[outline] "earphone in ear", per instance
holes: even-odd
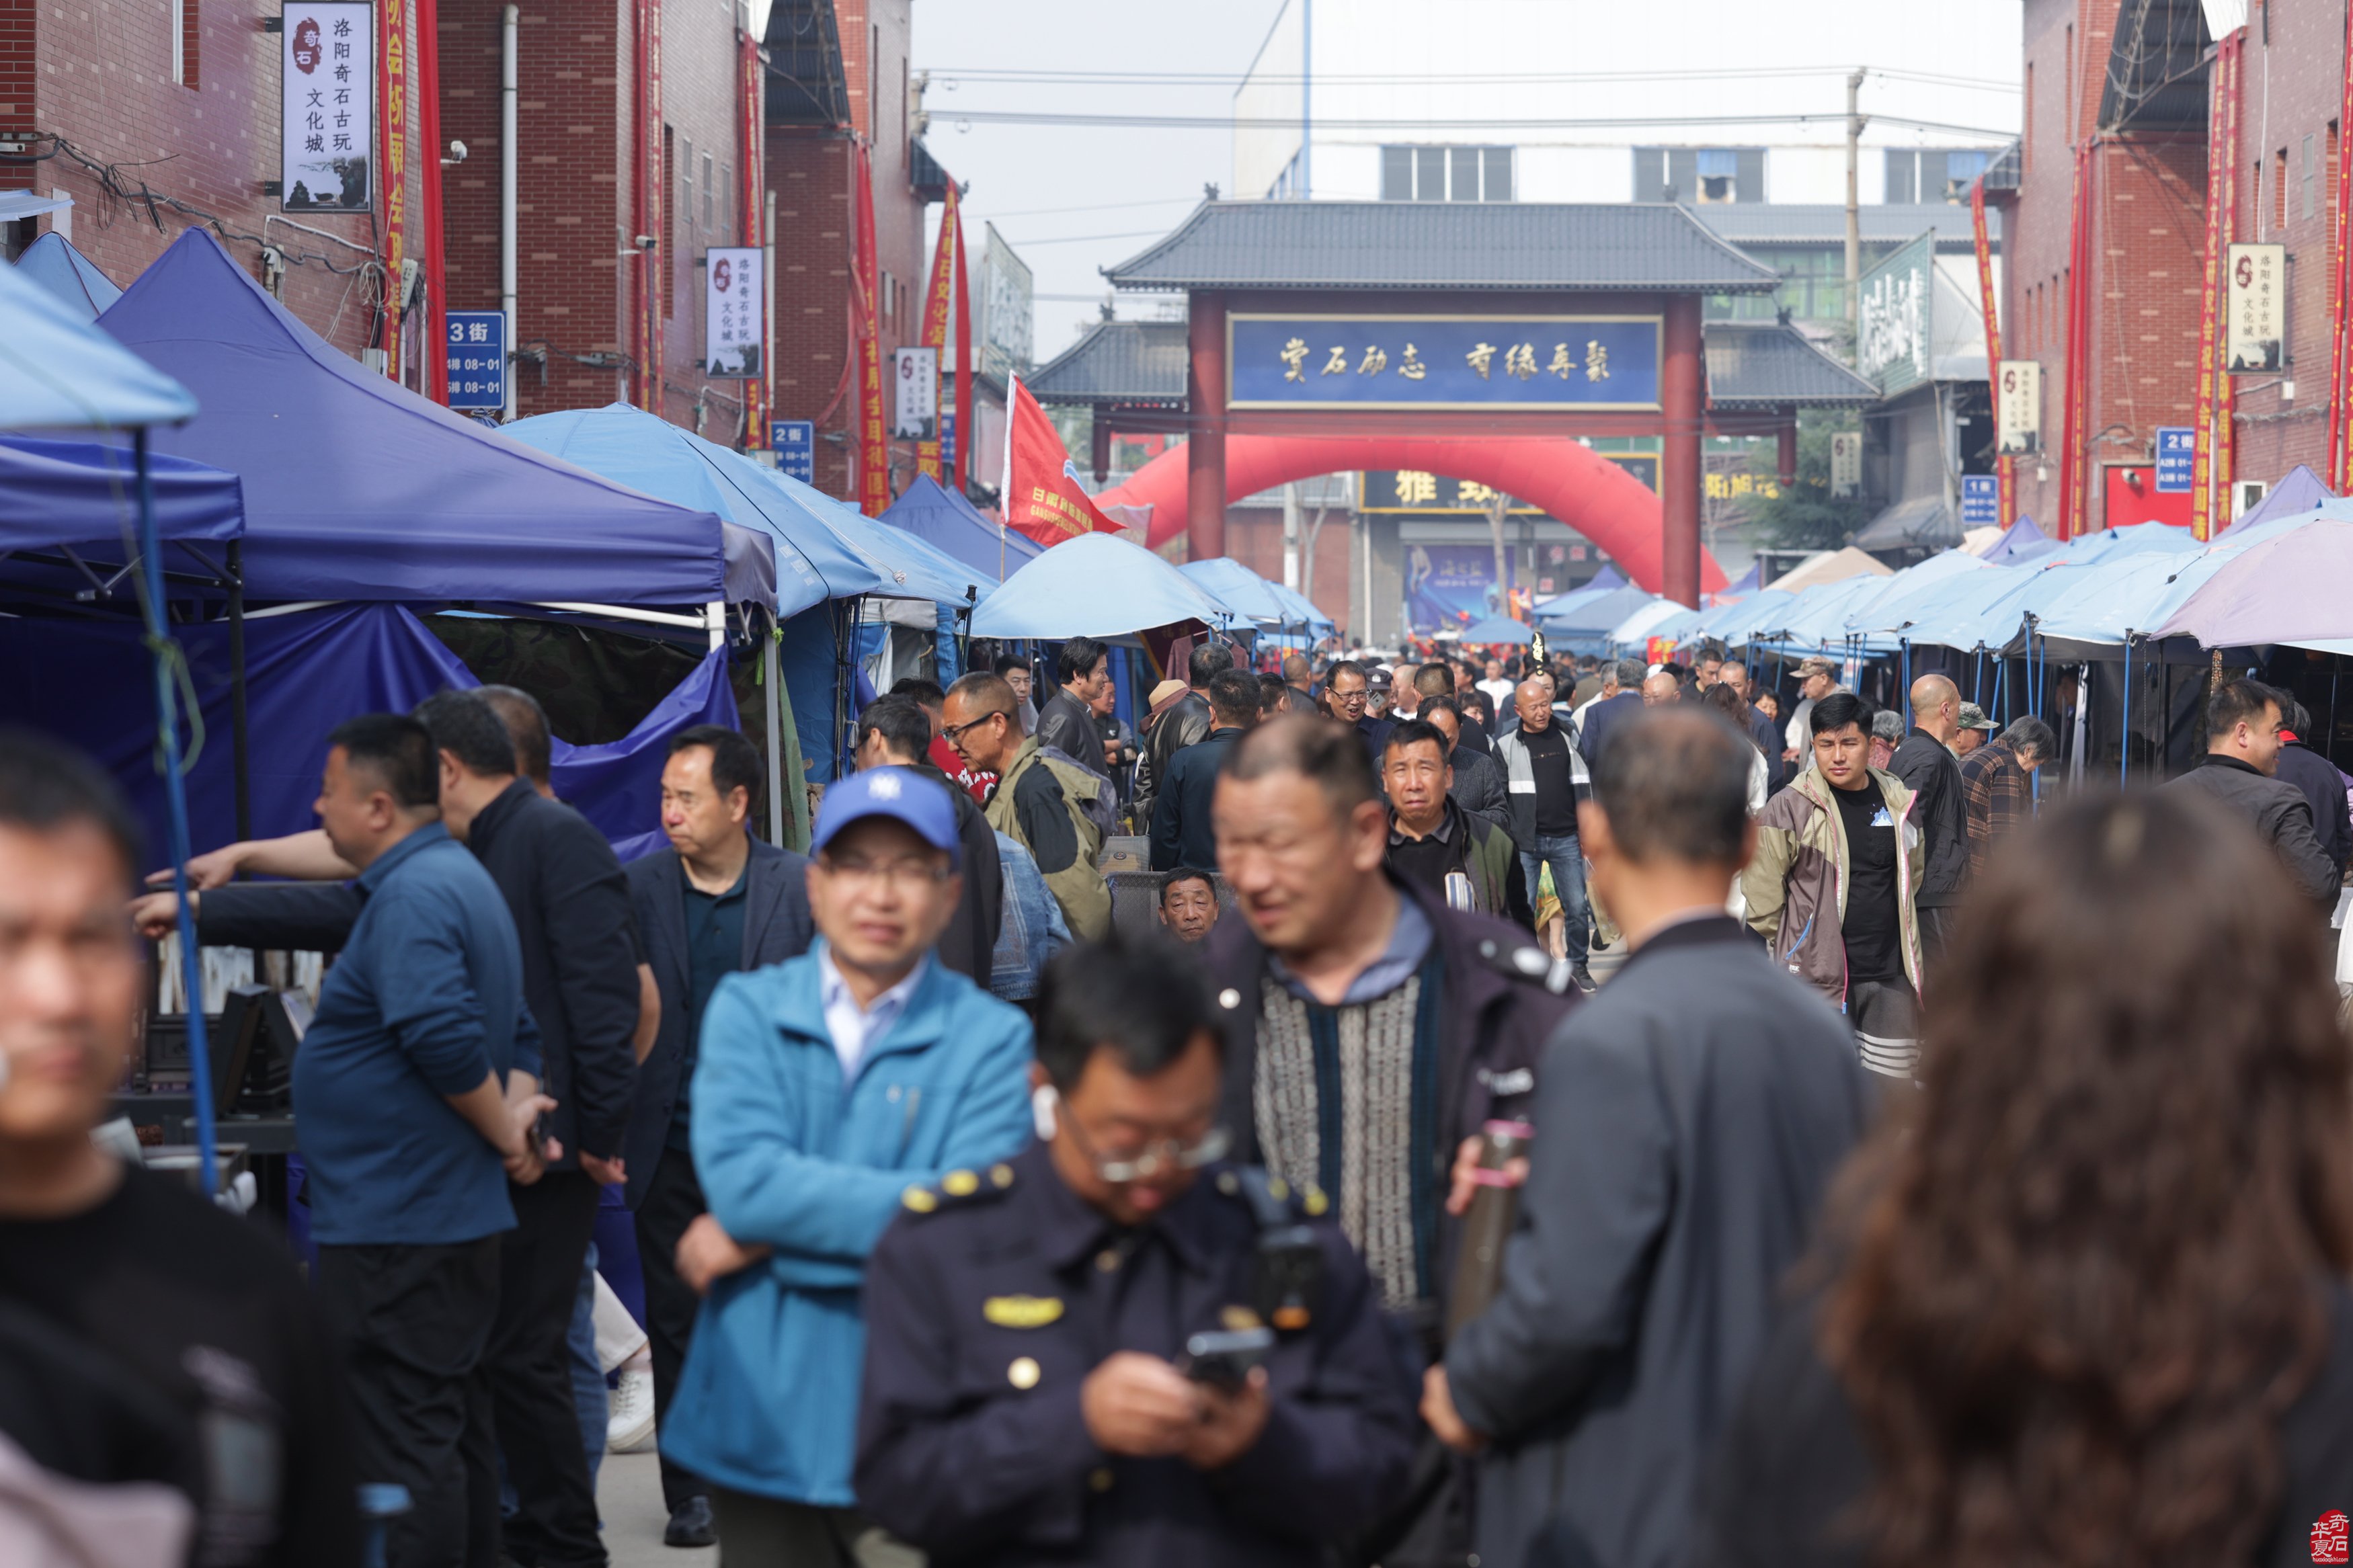
[[[1034,1131],[1041,1142],[1050,1141],[1056,1134],[1055,1109],[1058,1100],[1057,1092],[1050,1085],[1039,1085],[1033,1091],[1031,1101]]]

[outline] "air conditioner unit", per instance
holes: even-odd
[[[2263,500],[2268,490],[2268,482],[2258,480],[2237,480],[2232,486],[2233,501],[2232,514],[2233,521],[2242,517]]]

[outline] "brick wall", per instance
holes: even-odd
[[[157,0],[82,0],[70,9],[18,0],[0,0],[0,128],[62,136],[87,159],[119,168],[118,184],[183,202],[196,212],[131,203],[105,195],[96,175],[63,154],[26,169],[0,165],[0,185],[63,191],[73,197],[72,242],[115,281],[126,286],[187,227],[215,217],[229,252],[259,278],[263,235],[289,255],[283,300],[292,312],[347,353],[368,342],[376,286],[353,270],[375,252],[375,228],[366,216],[303,215],[309,234],[273,220],[277,198],[263,196],[262,183],[279,178],[280,37],[259,27],[280,9],[271,0],[186,0],[194,14],[195,85],[173,82],[170,8]],[[420,171],[411,157],[407,207],[418,210]],[[411,73],[409,119],[415,124],[416,88]]]
[[[767,133],[766,171],[776,205],[775,417],[817,420],[816,484],[829,494],[854,500],[857,490],[854,451],[855,387],[843,378],[850,356],[850,258],[855,224],[849,195],[852,163],[849,143],[840,133],[777,127]],[[909,0],[836,0],[853,132],[873,136],[871,164],[879,274],[887,274],[880,349],[886,377],[894,350],[918,337],[927,250],[924,204],[911,189],[912,148],[907,121],[907,79],[911,28]],[[914,442],[892,445],[892,488],[895,494],[914,478]]]

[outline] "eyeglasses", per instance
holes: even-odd
[[[1332,689],[1329,693],[1331,700],[1337,704],[1357,706],[1365,704],[1370,696],[1369,689],[1346,692]]]
[[[943,725],[942,736],[953,744],[964,734],[995,719],[1007,718],[1008,714],[1003,710],[995,710],[959,725]]]
[[[1151,1179],[1166,1171],[1191,1171],[1220,1159],[1231,1145],[1231,1134],[1222,1126],[1214,1126],[1202,1138],[1187,1145],[1173,1138],[1155,1141],[1134,1154],[1111,1159],[1101,1154],[1072,1117],[1065,1114],[1060,1123],[1069,1130],[1073,1142],[1102,1180],[1112,1184],[1124,1184]]]
[[[905,858],[878,863],[860,859],[836,859],[828,856],[819,856],[820,864],[828,874],[850,884],[867,886],[884,885],[895,891],[917,889],[927,883],[936,884],[945,881],[952,873],[945,866],[931,861]]]

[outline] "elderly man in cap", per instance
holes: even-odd
[[[906,767],[859,772],[828,790],[815,826],[807,885],[818,940],[800,958],[723,979],[706,1005],[693,1085],[692,1154],[710,1206],[680,1243],[680,1274],[706,1296],[661,1443],[664,1454],[709,1481],[730,1568],[839,1568],[891,1561],[890,1544],[856,1510],[850,1474],[863,1331],[860,1303],[868,1255],[909,1194],[974,1191],[987,1170],[1027,1142],[1032,1035],[1027,1017],[940,963],[931,950],[958,903],[960,837],[947,789]]]
[[[1979,705],[1973,702],[1965,702],[1959,705],[1957,730],[1949,745],[1957,759],[1965,759],[1986,743],[1998,728]]]

